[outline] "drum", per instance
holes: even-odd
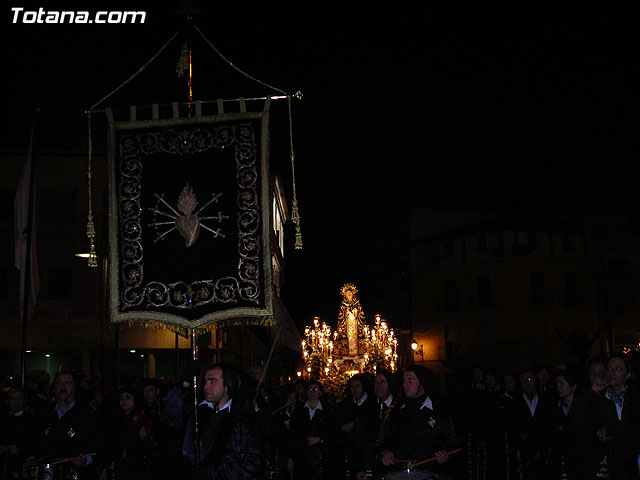
[[[68,478],[74,478],[68,474],[70,473],[65,471],[62,465],[46,464],[41,464],[39,465],[32,465],[23,469],[23,480],[64,480]]]
[[[435,479],[439,478],[436,474],[426,471],[419,471],[407,469],[401,471],[393,472],[384,476],[384,480],[416,480]]]

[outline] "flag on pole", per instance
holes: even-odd
[[[24,319],[23,312],[25,300],[25,295],[28,295],[28,305],[27,318],[31,318],[39,289],[39,279],[37,263],[35,225],[35,182],[32,173],[34,157],[33,151],[34,147],[34,127],[32,127],[26,156],[21,177],[18,184],[14,206],[15,266],[20,272],[20,317]],[[26,293],[26,282],[28,278],[29,289]]]

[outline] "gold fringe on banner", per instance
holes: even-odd
[[[226,320],[221,320],[205,325],[196,328],[197,335],[205,334],[219,328],[238,326],[262,326],[271,327],[275,326],[277,322],[275,318],[264,317],[260,319],[237,318]],[[163,330],[169,331],[177,334],[185,338],[190,338],[192,329],[187,327],[162,322],[155,320],[132,320],[121,322],[121,326],[150,329]]]

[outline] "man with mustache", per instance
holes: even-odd
[[[53,384],[54,390],[54,406],[50,416],[48,427],[45,432],[47,449],[49,455],[47,463],[62,459],[68,459],[68,462],[58,463],[67,473],[76,474],[81,478],[92,478],[98,469],[99,457],[102,441],[102,430],[97,412],[84,403],[78,400],[76,396],[76,375],[70,371],[61,371],[56,373]]]

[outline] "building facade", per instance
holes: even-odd
[[[560,212],[535,213],[522,211],[516,216],[434,209],[418,209],[411,213],[411,246],[412,312],[415,338],[419,348],[415,360],[442,370],[469,371],[474,365],[515,370],[542,363],[554,366],[559,362],[569,360],[583,365],[588,358],[635,346],[640,325],[640,305],[637,297],[640,278],[640,234],[630,215],[567,214]]]

